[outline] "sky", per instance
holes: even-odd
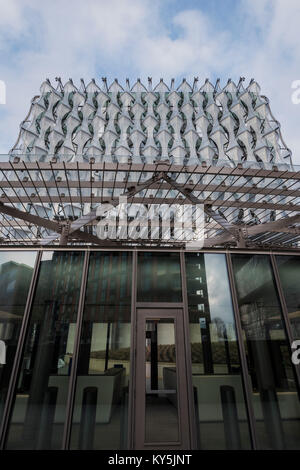
[[[226,324],[234,324],[233,311],[229,287],[225,255],[209,253],[210,254],[204,253],[207,286],[209,307],[211,319],[212,321],[217,318],[221,319]]]
[[[282,136],[287,146],[292,150],[294,164],[300,164],[300,0],[83,0],[0,0],[0,79],[6,84],[6,104],[0,104],[0,154],[5,154],[11,149],[17,139],[20,123],[26,116],[33,96],[38,95],[41,83],[48,77],[55,84],[55,77],[61,77],[64,83],[70,76],[78,87],[82,77],[87,85],[92,77],[99,82],[104,75],[110,80],[116,77],[122,85],[128,76],[132,85],[138,76],[145,82],[150,75],[154,82],[163,77],[167,83],[174,77],[178,85],[183,77],[192,80],[197,76],[200,84],[208,77],[213,84],[219,77],[223,87],[230,77],[237,82],[242,75],[247,85],[252,77],[260,84],[262,94],[269,98],[272,112],[281,125]],[[291,100],[297,89],[292,88],[293,83],[299,87],[298,99]]]

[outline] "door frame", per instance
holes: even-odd
[[[186,279],[186,275],[184,251],[180,250],[180,260],[181,280],[182,298],[182,302],[137,302],[137,277],[138,251],[136,249],[132,251],[132,279],[131,302],[131,339],[130,362],[129,393],[128,409],[127,446],[128,449],[134,449],[135,403],[135,379],[136,359],[137,337],[136,331],[137,329],[137,309],[144,308],[155,308],[164,309],[168,308],[175,309],[182,309],[183,321],[184,343],[185,372],[185,376],[187,387],[189,414],[189,426],[191,450],[198,448],[198,439],[197,426],[195,412],[194,398],[192,378],[192,369],[190,339],[189,318]]]
[[[136,345],[134,394],[133,441],[133,447],[138,450],[145,449],[191,449],[190,424],[188,390],[186,372],[186,362],[184,342],[183,313],[183,308],[161,308],[155,307],[149,308],[137,308],[136,334],[137,332]],[[145,443],[145,396],[145,339],[144,335],[146,320],[151,318],[174,319],[176,352],[177,383],[178,405],[179,442]],[[141,413],[137,410],[143,410]]]

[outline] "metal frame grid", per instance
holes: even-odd
[[[115,163],[96,163],[93,157],[89,163],[73,163],[59,162],[55,157],[46,162],[25,162],[16,156],[12,161],[0,162],[0,245],[36,245],[45,246],[50,244],[71,245],[89,245],[106,247],[131,246],[149,246],[184,247],[183,240],[173,236],[168,239],[129,239],[101,240],[96,234],[96,226],[99,220],[96,208],[107,202],[116,208],[120,196],[126,196],[130,207],[134,204],[141,204],[145,207],[156,205],[188,204],[194,206],[201,205],[205,211],[204,247],[223,247],[236,246],[240,248],[271,247],[283,247],[300,248],[300,171],[291,170],[292,166],[252,165],[226,166],[220,162],[220,166],[207,164],[188,166],[181,166],[158,160],[155,164]]]

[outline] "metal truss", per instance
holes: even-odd
[[[248,168],[240,164],[236,166],[207,165],[181,166],[162,161],[153,164],[115,163],[95,163],[92,157],[89,163],[74,163],[58,162],[55,158],[47,162],[25,162],[16,157],[14,161],[0,163],[0,211],[2,215],[0,219],[1,244],[31,244],[48,245],[52,243],[68,244],[86,244],[106,246],[134,245],[138,244],[151,245],[182,246],[183,241],[173,236],[168,240],[148,240],[141,238],[137,240],[102,240],[97,237],[95,228],[99,220],[98,209],[107,203],[116,208],[121,197],[126,198],[129,205],[138,204],[148,207],[161,204],[170,205],[202,205],[206,216],[204,246],[224,246],[236,245],[240,247],[252,246],[283,246],[297,248],[300,240],[300,184],[300,172],[292,171],[290,166],[284,165],[280,168],[275,166]]]

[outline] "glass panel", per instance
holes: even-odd
[[[240,361],[226,264],[225,255],[216,254],[190,253],[185,255],[189,315],[192,364],[192,381],[193,385],[199,449],[250,449],[250,442],[248,424],[242,382]]]
[[[155,253],[145,252],[138,254],[138,265],[137,288],[137,300],[140,302],[182,302],[180,266],[180,258],[179,253]]]
[[[127,435],[128,391],[130,367],[131,311],[131,294],[132,260],[131,253],[123,252],[93,252],[90,257],[83,321],[82,333],[80,343],[79,358],[71,440],[71,449],[119,449],[127,447]]]
[[[274,282],[269,256],[265,255],[239,255],[235,254],[232,258],[238,298],[240,316],[243,330],[249,370],[253,392],[253,403],[260,449],[300,449],[300,410],[299,401],[286,333],[284,328],[280,306]]]
[[[284,295],[287,307],[292,330],[293,337],[296,339],[300,339],[300,256],[276,256],[279,274]]]
[[[26,302],[36,256],[36,252],[6,251],[8,252],[0,252],[0,422],[2,416],[16,351]]]
[[[21,367],[18,377],[16,394],[7,442],[7,449],[61,449],[62,438],[65,418],[71,360],[73,355],[74,339],[84,254],[80,252],[44,252],[42,258],[35,295],[33,301],[30,320]]]
[[[145,432],[145,442],[171,442],[179,440],[177,389],[176,358],[175,333],[174,319],[157,319],[146,321],[145,340],[146,347],[145,362],[146,388]]]

